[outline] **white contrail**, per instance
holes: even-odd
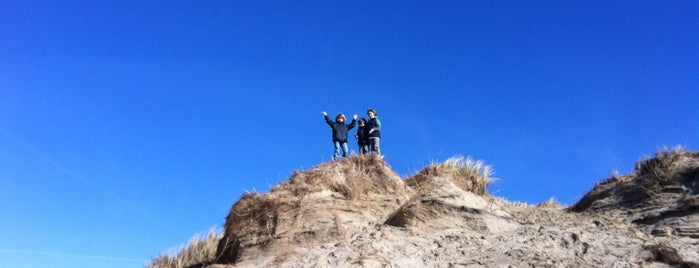
[[[13,139],[11,137],[7,132],[2,129],[0,129],[1,136],[22,148],[30,154],[39,159],[47,163],[58,170],[63,172],[73,179],[74,179],[88,186],[93,190],[113,200],[136,213],[170,231],[175,231],[174,226],[166,222],[146,211],[122,199],[118,196],[110,193],[102,187],[80,175],[76,174],[49,156],[41,153],[29,146]]]
[[[171,231],[175,230],[174,226],[156,217],[150,213],[126,201],[115,195],[108,192],[91,181],[83,177],[72,172],[56,161],[49,157],[36,152],[32,152],[36,157],[45,161],[55,168],[65,173],[71,177],[86,184],[94,190],[112,199],[123,206],[158,224],[163,227]]]
[[[66,253],[52,252],[43,251],[23,250],[0,249],[0,253],[9,253],[31,255],[35,255],[56,256],[60,257],[83,258],[91,259],[110,260],[116,261],[131,262],[146,263],[147,260],[133,258],[129,258],[108,256],[81,254]]]

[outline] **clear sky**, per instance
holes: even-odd
[[[231,205],[247,190],[265,192],[297,170],[308,169],[332,158],[331,132],[319,112],[366,115],[367,107],[375,107],[383,124],[382,150],[386,161],[404,178],[433,162],[439,162],[456,155],[471,156],[493,166],[497,180],[489,192],[510,200],[537,203],[552,198],[570,206],[612,172],[630,173],[635,162],[662,147],[680,145],[696,151],[699,134],[699,1],[399,1],[168,1],[58,1],[0,0],[0,267],[141,267],[161,252],[185,243],[194,235],[222,225]]]

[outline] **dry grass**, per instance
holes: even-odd
[[[654,157],[649,157],[636,163],[634,171],[626,175],[621,175],[615,172],[612,176],[599,183],[570,209],[573,211],[581,211],[587,209],[595,200],[603,198],[610,194],[613,189],[621,190],[626,189],[633,189],[634,186],[642,187],[647,194],[652,195],[656,189],[661,189],[660,185],[685,180],[692,180],[699,172],[699,153],[686,151],[683,147],[678,146],[673,148],[662,148],[656,153]],[[619,185],[626,185],[627,187],[619,189]]]
[[[272,189],[271,193],[289,192],[295,196],[302,196],[314,192],[319,192],[325,190],[330,190],[337,193],[346,198],[353,200],[370,193],[385,194],[399,193],[403,191],[404,187],[399,178],[382,158],[379,154],[365,154],[339,159],[341,160],[322,164],[310,170],[295,172],[289,180],[282,183]]]
[[[176,250],[164,253],[153,259],[150,264],[147,265],[148,268],[187,268],[202,267],[212,263],[216,258],[217,246],[223,234],[218,228],[213,228],[204,236],[196,235],[185,245]]]
[[[205,238],[194,237],[187,246],[176,252],[166,253],[154,259],[148,267],[158,268],[163,267],[196,267],[201,264],[210,263],[214,260],[224,262],[234,262],[238,256],[240,248],[250,245],[240,243],[251,243],[263,245],[275,238],[281,214],[301,210],[302,200],[304,196],[329,190],[337,194],[337,197],[352,200],[360,200],[370,194],[392,194],[405,192],[405,187],[400,178],[383,160],[381,156],[376,154],[366,154],[341,159],[337,161],[322,164],[310,170],[295,172],[290,179],[274,187],[269,193],[263,194],[252,192],[245,193],[232,207],[225,224],[224,231],[225,236],[221,237],[221,233],[212,233]],[[336,218],[337,235],[342,235],[344,231],[341,225],[341,219]],[[247,237],[255,237],[255,240],[243,239]]]
[[[408,202],[404,203],[389,219],[386,223],[392,226],[405,227],[411,219],[430,219],[441,212],[433,209],[442,209],[439,205],[431,208],[431,210],[416,209],[416,205],[415,201],[422,199],[428,193],[442,187],[445,180],[451,181],[455,186],[463,190],[486,197],[486,189],[488,184],[492,182],[492,168],[481,161],[475,161],[469,157],[465,158],[461,157],[452,157],[442,163],[432,164],[420,171],[415,175],[406,179],[405,184],[414,191]],[[435,202],[433,199],[428,202]]]
[[[686,151],[682,146],[677,146],[673,148],[665,147],[657,151],[654,157],[648,157],[635,163],[635,170],[631,173],[626,175],[622,175],[615,171],[613,175],[599,183],[594,187],[596,188],[630,181],[638,177],[649,175],[661,179],[667,179],[672,178],[676,170],[686,170],[688,166],[699,167],[699,163],[695,161],[682,161],[684,160],[699,156],[699,154]]]
[[[556,201],[554,197],[551,197],[549,200],[545,201],[542,202],[536,205],[536,207],[541,208],[564,208],[565,206]]]
[[[673,148],[665,147],[657,151],[655,157],[647,157],[640,161],[636,162],[634,171],[627,175],[621,175],[616,172],[611,176],[598,184],[594,187],[630,181],[638,177],[647,176],[652,176],[658,179],[669,179],[673,178],[678,170],[685,170],[699,167],[699,162],[693,159],[699,158],[699,153],[688,152],[682,146],[677,146]]]
[[[274,227],[277,216],[276,210],[277,204],[276,200],[270,198],[269,196],[253,192],[249,192],[244,194],[233,206],[226,220],[226,233],[230,234],[234,233],[237,235],[248,235],[252,232],[257,236],[273,236],[275,231]],[[264,227],[251,229],[247,228],[252,226],[260,226]]]
[[[688,152],[680,146],[677,146],[673,148],[664,148],[658,151],[654,157],[650,157],[636,163],[634,173],[631,175],[641,176],[648,175],[652,175],[658,178],[662,178],[669,179],[673,178],[678,170],[685,170],[699,167],[699,162],[693,159],[699,158],[699,153]]]
[[[251,192],[246,192],[241,197],[232,207],[230,212],[227,217],[224,229],[225,234],[220,245],[217,262],[231,262],[236,259],[240,246],[240,238],[248,236],[258,237],[255,243],[264,244],[275,235],[279,212],[280,201],[272,198],[268,195]]]
[[[463,190],[472,192],[479,195],[485,195],[487,187],[493,180],[492,176],[493,170],[491,166],[485,164],[480,160],[474,160],[470,157],[465,158],[458,156],[447,159],[444,163],[432,164],[420,171],[415,175],[405,180],[407,186],[420,192],[429,191],[429,187],[427,187],[433,178],[438,177],[450,177],[455,184]]]
[[[314,194],[323,194],[332,193],[334,199],[356,200],[358,201],[371,199],[373,195],[399,195],[405,192],[406,188],[399,176],[385,163],[380,155],[374,154],[364,154],[345,158],[332,162],[324,163],[310,170],[294,172],[289,180],[283,182],[271,189],[269,193],[264,194],[254,193],[245,193],[233,206],[225,222],[225,240],[221,248],[221,262],[235,262],[240,254],[239,250],[253,244],[265,245],[270,241],[278,238],[288,231],[288,224],[277,235],[277,229],[281,223],[293,222],[299,214],[307,210],[308,197]],[[335,218],[337,231],[332,234],[340,236],[344,233],[341,224],[341,219]],[[297,242],[304,240],[299,236],[295,236]]]

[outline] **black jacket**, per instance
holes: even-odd
[[[369,144],[368,137],[369,137],[368,130],[366,127],[367,126],[358,126],[357,133],[356,131],[355,137],[357,140],[358,145],[367,145]]]
[[[365,128],[367,132],[368,137],[381,137],[381,125],[380,120],[376,117],[368,120],[365,126]],[[369,133],[369,130],[373,129],[375,130],[371,133]]]
[[[350,124],[346,124],[330,120],[330,119],[326,114],[325,119],[326,123],[332,128],[332,137],[334,142],[336,141],[343,142],[347,142],[348,135],[348,131],[354,127],[356,123],[356,119],[353,119],[351,123]]]

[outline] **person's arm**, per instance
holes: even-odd
[[[333,123],[330,119],[327,114],[328,113],[324,111],[320,113],[324,116],[324,118],[325,120],[328,125],[332,127]]]
[[[348,126],[348,130],[352,129],[355,125],[357,120],[356,119],[355,117],[350,124]],[[356,115],[355,116],[356,118]]]

